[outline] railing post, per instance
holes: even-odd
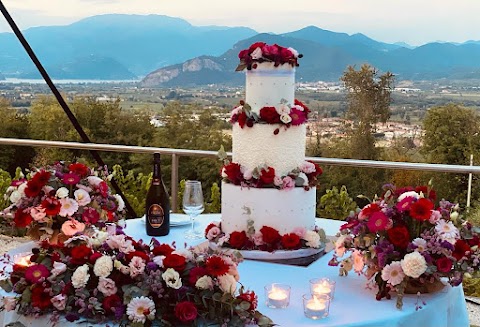
[[[171,200],[172,198],[171,204],[172,204],[171,208],[173,212],[177,212],[178,205],[177,201],[178,195],[178,182],[179,184],[178,177],[179,179],[178,174],[179,156],[173,152],[172,156],[172,160],[171,185]]]

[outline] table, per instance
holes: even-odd
[[[333,253],[328,253],[308,267],[301,267],[246,260],[239,265],[240,281],[244,286],[255,291],[259,297],[258,310],[273,319],[275,323],[281,326],[330,326],[367,327],[376,326],[399,327],[439,327],[443,326],[454,327],[460,327],[469,326],[469,319],[462,287],[452,287],[448,285],[441,291],[434,294],[425,294],[418,300],[416,295],[405,295],[403,309],[398,311],[395,306],[396,301],[394,296],[389,300],[375,301],[375,290],[365,289],[366,279],[362,276],[358,276],[352,273],[347,277],[338,277],[338,267],[331,267],[327,264]],[[335,297],[331,305],[329,317],[316,321],[306,318],[303,313],[302,295],[309,292],[309,280],[316,277],[327,277],[337,281]],[[263,290],[264,286],[272,282],[285,283],[292,286],[290,306],[285,309],[272,309],[265,306]],[[48,318],[36,319],[31,319],[20,317],[14,312],[0,313],[0,326],[4,326],[9,322],[19,320],[28,326],[48,326]],[[169,243],[176,241],[177,249],[185,246],[183,234],[190,226],[172,227],[169,235],[156,238],[163,243]],[[147,240],[144,220],[140,218],[127,221],[126,233],[137,239]],[[325,219],[317,219],[317,224],[325,230],[327,235],[335,235],[342,222]],[[206,214],[196,218],[199,228],[203,229],[211,221],[220,219],[220,215],[210,215]],[[415,302],[422,300],[426,302],[422,309],[416,310]],[[72,324],[62,322],[61,326],[90,326],[92,325]],[[202,241],[189,241],[188,245],[194,245]],[[17,253],[23,249],[17,249]]]

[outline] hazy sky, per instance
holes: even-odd
[[[309,25],[314,25],[324,29],[351,34],[360,32],[379,41],[392,42],[403,41],[414,45],[418,45],[438,40],[456,42],[463,42],[469,40],[480,40],[480,1],[475,0],[308,0],[149,0],[1,0],[7,8],[21,29],[44,25],[65,25],[76,21],[84,17],[108,13],[139,14],[160,14],[182,18],[195,25],[248,26],[260,32],[282,33],[299,29]],[[11,31],[3,17],[0,17],[0,32]]]

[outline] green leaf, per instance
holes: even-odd
[[[0,280],[0,288],[7,292],[11,292],[13,290],[13,286],[10,280],[11,279],[2,279],[4,280]]]

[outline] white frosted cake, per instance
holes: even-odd
[[[307,107],[294,98],[295,84],[295,69],[298,65],[297,60],[301,56],[293,49],[258,42],[239,54],[241,62],[237,70],[246,69],[246,100],[232,110],[231,120],[233,127],[233,154],[232,161],[227,161],[222,170],[222,218],[220,224],[210,224],[206,231],[207,238],[240,250],[258,249],[270,251],[280,249],[298,249],[304,247],[317,247],[316,237],[312,233],[315,229],[316,189],[317,176],[322,172],[316,164],[305,161],[306,127],[309,111]]]

